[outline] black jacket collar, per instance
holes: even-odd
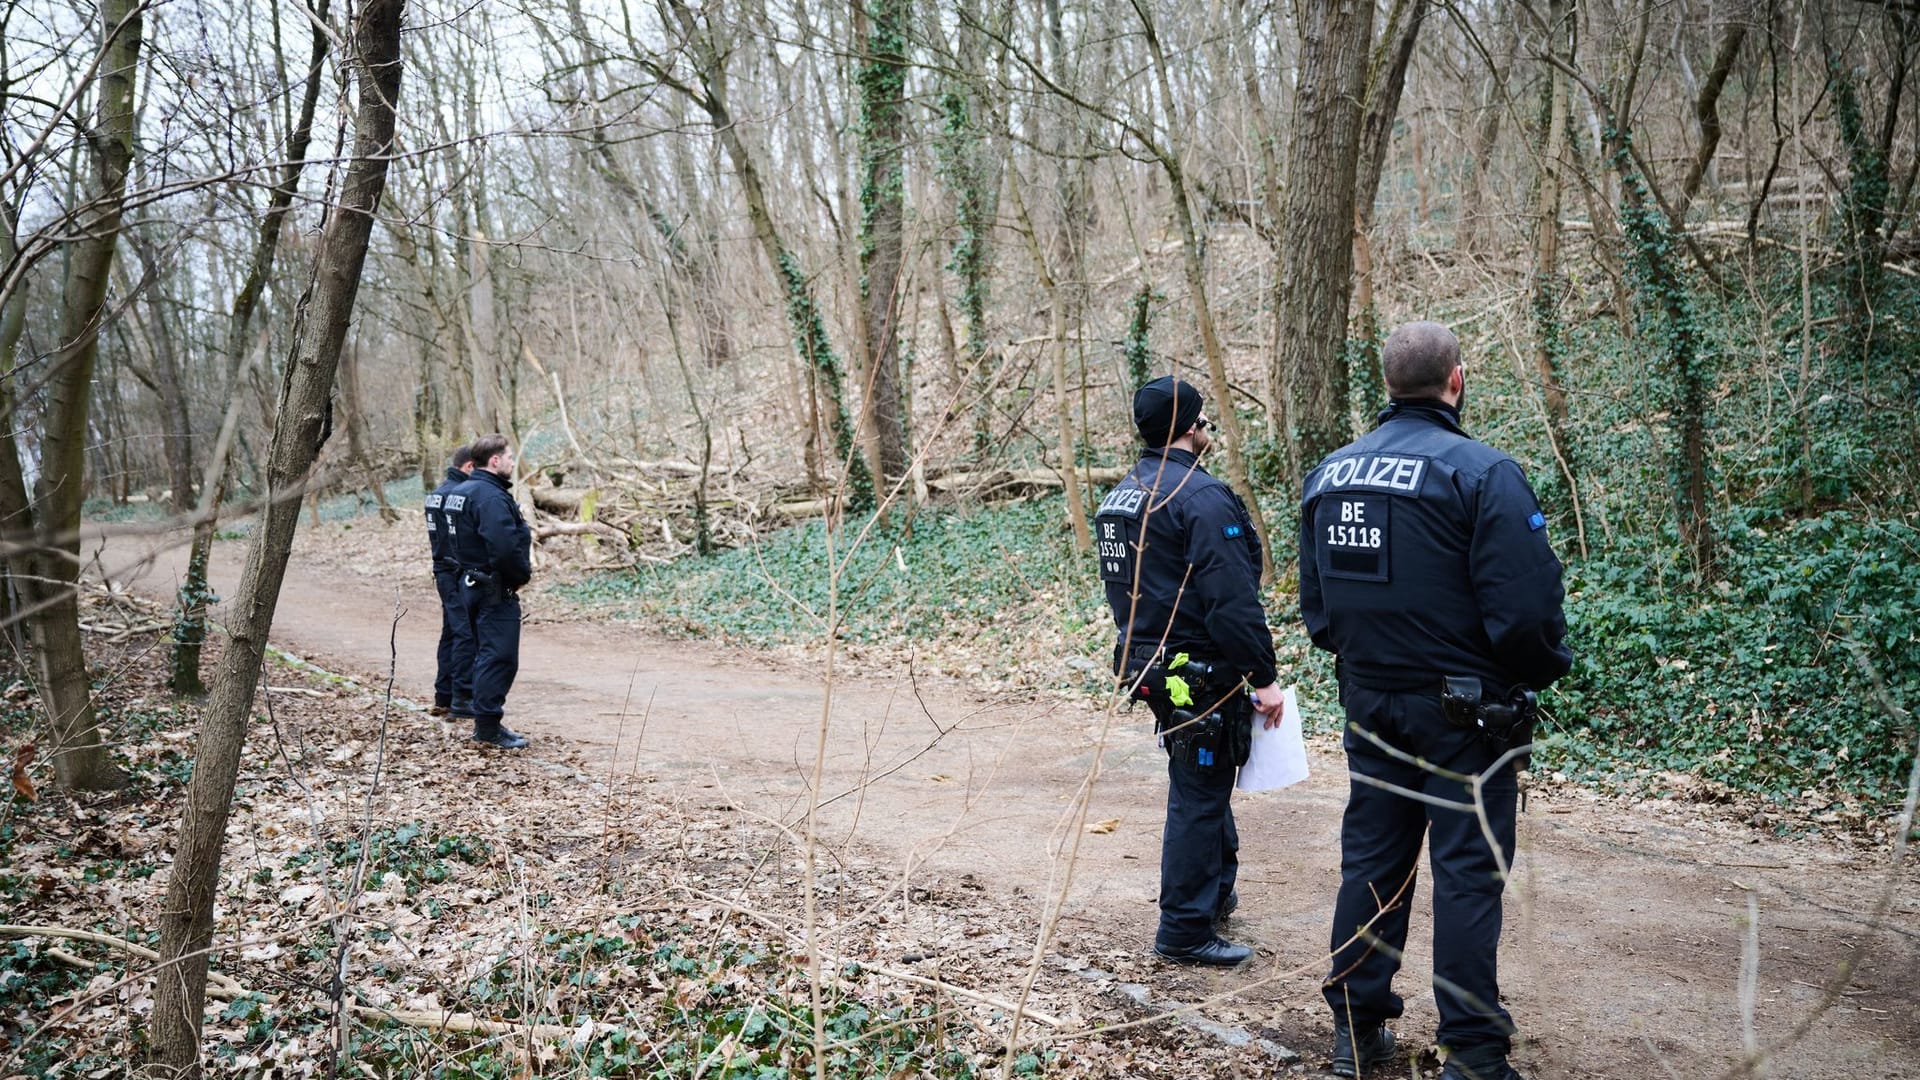
[[[1417,419],[1441,426],[1462,435],[1467,435],[1462,426],[1458,407],[1434,398],[1394,398],[1388,406],[1378,414],[1377,423],[1382,424],[1401,418]]]
[[[1167,462],[1188,468],[1205,471],[1198,463],[1198,457],[1192,452],[1178,447],[1156,448],[1144,448],[1142,455],[1143,460],[1153,458],[1164,458]]]
[[[512,486],[511,478],[502,476],[490,470],[476,467],[472,475],[473,480],[482,480],[490,482],[498,486],[503,490],[510,490]]]
[[[445,475],[445,482],[452,484],[464,483],[469,478],[469,474],[462,470],[451,467],[447,467]]]

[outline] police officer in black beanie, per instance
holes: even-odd
[[[1496,971],[1503,887],[1514,851],[1517,779],[1535,708],[1533,695],[1569,671],[1561,566],[1548,541],[1545,517],[1520,468],[1509,456],[1472,439],[1460,425],[1466,378],[1457,338],[1438,322],[1398,327],[1383,345],[1382,364],[1391,403],[1374,431],[1326,457],[1305,478],[1300,535],[1300,605],[1313,644],[1336,654],[1351,783],[1342,829],[1342,876],[1331,937],[1334,954],[1324,993],[1335,1017],[1333,1072],[1344,1076],[1405,1071],[1385,1022],[1401,1016],[1402,1000],[1390,988],[1405,942],[1423,836],[1433,865],[1434,986],[1440,1021],[1435,1040],[1449,1051],[1442,1080],[1519,1080],[1507,1059],[1514,1027],[1501,1003]],[[1477,796],[1486,820],[1474,811],[1475,789],[1462,776],[1482,776]],[[1441,801],[1428,803],[1385,789],[1381,783]]]
[[[1260,540],[1242,498],[1200,466],[1212,431],[1199,389],[1175,375],[1142,385],[1133,398],[1134,423],[1145,445],[1137,465],[1103,501],[1095,520],[1101,575],[1119,633],[1114,668],[1130,696],[1148,702],[1169,755],[1169,792],[1163,841],[1156,954],[1176,962],[1229,968],[1250,959],[1251,949],[1220,938],[1216,927],[1236,907],[1237,835],[1229,802],[1235,777],[1232,744],[1245,745],[1254,712],[1277,724],[1281,708],[1273,643],[1259,598]]]
[[[472,664],[472,697],[464,713],[456,705],[455,714],[473,718],[473,742],[505,749],[520,749],[529,744],[525,738],[504,724],[505,699],[517,674],[521,619],[518,590],[530,580],[531,533],[510,491],[516,457],[506,438],[497,434],[480,437],[469,447],[475,466],[472,478],[448,497],[463,501],[455,519],[455,551],[461,567],[461,600],[474,645]]]
[[[453,545],[453,532],[445,498],[468,479],[474,466],[467,446],[455,450],[442,483],[425,497],[424,512],[432,558],[432,568],[443,616],[438,646],[432,715],[447,715],[456,699],[466,702],[471,696],[471,643],[460,603],[459,564]],[[464,665],[455,663],[457,655],[468,658]]]

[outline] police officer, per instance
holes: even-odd
[[[530,580],[531,533],[510,491],[516,456],[505,437],[496,434],[479,437],[469,448],[474,465],[473,476],[447,497],[462,503],[454,516],[454,550],[460,569],[460,604],[473,644],[471,701],[456,703],[455,716],[463,715],[457,706],[464,704],[473,721],[473,742],[508,749],[524,748],[528,741],[503,723],[505,699],[517,673],[521,615],[517,590]]]
[[[1250,959],[1252,949],[1220,938],[1215,927],[1236,905],[1237,835],[1229,802],[1236,770],[1221,745],[1194,742],[1210,710],[1215,725],[1235,725],[1244,738],[1254,710],[1277,723],[1281,706],[1272,639],[1258,595],[1262,548],[1253,522],[1238,494],[1199,465],[1212,437],[1199,389],[1173,375],[1144,384],[1132,399],[1135,425],[1146,446],[1135,468],[1103,501],[1096,518],[1101,576],[1119,633],[1114,669],[1131,693],[1149,702],[1169,753],[1169,790],[1163,840],[1156,953],[1174,962],[1231,968]],[[1168,691],[1177,682],[1189,706],[1176,720]],[[1257,687],[1251,703],[1242,688]]]
[[[1402,1015],[1402,1000],[1390,988],[1406,938],[1421,840],[1426,836],[1434,880],[1434,985],[1440,1020],[1436,1041],[1449,1050],[1443,1080],[1519,1080],[1507,1061],[1514,1025],[1500,1003],[1496,964],[1505,871],[1514,853],[1518,760],[1502,756],[1529,739],[1530,689],[1543,689],[1568,671],[1561,566],[1548,541],[1543,513],[1519,466],[1509,456],[1471,439],[1460,426],[1465,374],[1456,337],[1440,323],[1418,322],[1396,328],[1383,347],[1382,362],[1391,403],[1374,431],[1325,458],[1304,480],[1300,543],[1300,604],[1313,644],[1336,654],[1351,780],[1342,829],[1342,875],[1332,932],[1333,959],[1323,992],[1335,1016],[1334,1072],[1348,1077],[1395,1061],[1394,1038],[1382,1024]],[[1472,809],[1473,791],[1460,775],[1483,775],[1480,799],[1497,852]],[[1455,804],[1452,808],[1418,801],[1376,785],[1385,784]],[[1407,756],[1391,755],[1362,732]]]
[[[468,480],[474,467],[467,446],[456,448],[442,483],[425,497],[424,512],[432,559],[432,568],[443,617],[438,647],[434,700],[430,715],[441,716],[448,714],[456,699],[465,702],[471,698],[471,665],[459,666],[455,663],[456,654],[471,658],[472,644],[466,640],[467,629],[459,601],[459,564],[455,555],[445,499],[454,489]]]

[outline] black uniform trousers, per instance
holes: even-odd
[[[1486,834],[1490,830],[1510,868],[1514,845],[1517,781],[1511,763],[1482,784],[1482,799],[1490,828],[1485,831],[1475,813],[1423,803],[1352,778],[1342,829],[1342,875],[1331,938],[1334,959],[1323,991],[1337,1018],[1363,1028],[1402,1015],[1403,1001],[1390,987],[1405,945],[1422,838],[1427,838],[1433,877],[1434,986],[1440,1021],[1435,1041],[1454,1050],[1493,1045],[1506,1053],[1514,1027],[1499,999],[1497,965],[1504,881]],[[1352,730],[1353,725],[1371,731],[1394,747],[1458,774],[1480,774],[1501,754],[1475,732],[1455,727],[1446,718],[1439,694],[1382,692],[1348,684],[1343,689],[1349,728],[1344,738],[1351,772],[1455,803],[1472,803],[1471,787],[1391,756]]]
[[[1169,784],[1161,863],[1160,916],[1155,945],[1179,949],[1204,943],[1212,937],[1214,920],[1233,891],[1237,874],[1238,837],[1230,804],[1236,770],[1229,765],[1196,766],[1190,756],[1169,755]]]
[[[461,598],[461,573],[456,569],[435,569],[434,576],[442,612],[442,625],[438,644],[434,704],[463,716],[471,701],[473,645]]]
[[[517,675],[521,624],[521,606],[516,592],[499,593],[489,588],[470,585],[461,583],[463,612],[473,644],[471,709],[465,714],[482,721],[499,721],[504,715],[505,699]]]

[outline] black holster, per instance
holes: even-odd
[[[1524,685],[1514,685],[1504,700],[1488,701],[1483,698],[1481,680],[1476,677],[1447,676],[1442,678],[1442,697],[1447,719],[1457,727],[1474,730],[1496,747],[1506,748],[1524,740],[1538,716],[1537,692]]]
[[[505,589],[496,574],[480,570],[468,569],[462,573],[463,584],[470,589],[475,590],[485,603],[496,603],[505,598],[509,590]]]
[[[1127,681],[1131,684],[1138,680],[1134,700],[1144,700],[1156,718],[1155,730],[1170,757],[1200,768],[1236,768],[1245,764],[1251,749],[1253,707],[1240,681],[1220,672],[1208,662],[1191,660],[1172,671],[1156,661]],[[1166,687],[1169,675],[1186,680],[1193,701],[1190,705],[1174,705]]]

